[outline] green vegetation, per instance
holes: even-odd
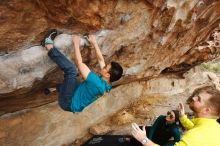
[[[204,63],[200,65],[202,67],[200,68],[206,71],[210,71],[216,73],[220,73],[220,63],[219,63],[207,62],[209,63]]]

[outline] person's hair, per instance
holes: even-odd
[[[115,62],[111,62],[111,68],[109,72],[110,76],[110,82],[112,82],[116,81],[120,79],[123,73],[123,69],[119,63]]]
[[[190,103],[192,99],[194,96],[200,94],[198,93],[204,92],[210,95],[211,95],[211,97],[205,104],[211,107],[216,111],[214,111],[215,116],[220,116],[220,91],[219,91],[213,86],[204,86],[206,87],[197,88],[190,97],[187,101],[187,103]]]
[[[217,121],[220,125],[220,118],[218,118]]]
[[[183,127],[179,119],[179,111],[177,110],[172,110],[167,112],[171,112],[172,111],[173,112],[175,116],[175,120],[174,123],[171,124],[172,127],[183,128]]]

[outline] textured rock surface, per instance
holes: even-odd
[[[1,86],[0,87],[0,93],[7,93],[24,88],[31,87],[36,80],[42,80],[49,70],[53,69],[54,65],[49,61],[45,51],[40,46],[31,47],[32,41],[39,42],[44,32],[49,28],[56,27],[69,33],[97,32],[103,36],[98,40],[103,52],[107,59],[115,59],[122,63],[125,68],[125,75],[136,75],[144,77],[158,74],[162,71],[168,72],[176,67],[178,71],[183,71],[194,65],[217,57],[219,53],[218,49],[202,48],[198,48],[199,44],[205,42],[214,28],[218,27],[219,13],[220,2],[200,1],[182,1],[180,2],[171,0],[165,1],[156,1],[152,2],[146,1],[133,1],[129,2],[123,1],[116,1],[112,2],[106,1],[96,1],[90,2],[80,1],[54,1],[52,5],[49,1],[38,1],[34,3],[30,1],[12,1],[2,1],[0,5],[2,9],[1,13],[2,17],[1,34],[0,50],[3,55],[1,56],[0,77]],[[71,40],[70,35],[64,35],[58,46],[64,48],[71,47]],[[4,54],[5,49],[16,51],[15,53],[9,51]],[[91,63],[94,58],[94,54],[88,62]]]
[[[46,145],[51,146],[56,145],[69,144],[78,139],[85,138],[88,132],[95,133],[108,133],[114,131],[124,130],[123,134],[127,134],[125,129],[121,127],[127,125],[129,126],[131,122],[136,122],[140,123],[159,114],[164,114],[167,110],[176,108],[176,102],[184,102],[186,97],[196,88],[206,84],[211,84],[211,81],[206,72],[194,72],[193,70],[186,74],[186,79],[174,79],[170,78],[169,80],[165,77],[152,79],[147,82],[146,81],[130,83],[116,88],[110,93],[99,99],[81,113],[72,114],[74,113],[63,112],[56,103],[51,104],[28,110],[26,110],[16,113],[3,115],[0,119],[0,143],[7,145]]]
[[[49,75],[56,73],[55,66],[48,58],[45,51],[39,46],[33,46],[39,43],[42,37],[49,28],[57,28],[65,33],[57,41],[57,45],[64,50],[62,51],[70,56],[71,48],[71,33],[78,33],[82,34],[86,32],[95,33],[107,61],[115,60],[121,63],[124,68],[124,78],[117,85],[125,84],[143,78],[147,78],[151,76],[156,76],[162,73],[177,73],[181,74],[199,63],[210,60],[219,56],[219,44],[216,48],[216,42],[220,37],[209,38],[219,25],[219,9],[220,3],[217,1],[178,1],[170,0],[164,1],[160,0],[154,1],[86,1],[79,0],[73,1],[61,1],[57,0],[52,2],[39,0],[35,2],[19,0],[19,1],[10,0],[10,1],[4,0],[0,2],[1,12],[1,16],[0,37],[2,38],[0,44],[0,50],[1,54],[0,59],[0,99],[2,100],[1,113],[10,112],[29,107],[30,100],[29,95],[38,90],[41,92],[45,86],[51,86],[62,79],[62,74],[59,73],[55,79]],[[96,63],[94,51],[90,49],[84,49],[83,54],[84,61],[91,67],[96,67]],[[5,109],[6,103],[20,102],[15,97],[23,97],[18,107],[14,103],[12,109]],[[30,106],[38,106],[48,102],[42,98]],[[50,102],[55,101],[52,97]]]
[[[35,1],[27,0],[0,0],[0,7],[0,111],[0,126],[0,144],[9,145],[60,145],[70,143],[88,133],[89,129],[99,123],[106,128],[101,129],[93,128],[97,132],[113,131],[118,126],[123,126],[139,117],[143,119],[150,118],[150,113],[154,108],[150,106],[166,99],[170,102],[166,96],[170,96],[176,99],[179,94],[187,94],[195,88],[210,81],[210,76],[218,81],[215,75],[208,73],[195,73],[191,68],[199,64],[219,57],[220,39],[219,27],[220,17],[220,2],[216,0],[180,0],[131,0],[127,1],[87,0],[39,0]],[[38,45],[45,32],[51,28],[56,28],[64,33],[56,38],[56,46],[61,49],[64,54],[71,58],[72,46],[71,37],[72,33],[83,34],[88,32],[95,34],[102,51],[107,61],[115,60],[121,63],[124,69],[124,77],[114,85],[113,91],[90,106],[82,113],[73,115],[60,110],[56,103],[44,105],[56,101],[56,93],[46,97],[42,92],[45,87],[53,86],[62,79],[62,73],[47,56],[45,50]],[[85,47],[82,51],[84,61],[92,68],[97,69],[94,50],[89,47]],[[140,98],[148,103],[146,104],[132,105],[135,100]],[[115,123],[116,127],[108,124],[105,120]],[[23,110],[25,111],[11,114],[7,113]],[[147,118],[145,112],[150,112]],[[85,41],[80,45],[84,46]],[[185,73],[190,69],[190,73]],[[133,111],[125,109],[131,108]]]

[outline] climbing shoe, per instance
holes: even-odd
[[[56,91],[56,88],[45,88],[43,91],[44,94],[47,95],[48,95],[53,92]]]
[[[47,95],[48,95],[52,92],[47,88],[44,89],[44,94]]]
[[[45,46],[45,45],[49,44],[53,44],[54,42],[55,37],[58,35],[58,31],[56,29],[53,29],[49,30],[41,42],[41,44],[44,48]]]

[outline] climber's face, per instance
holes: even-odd
[[[109,72],[111,69],[111,64],[107,64],[102,70],[101,68],[100,74],[101,76],[106,78],[110,78],[110,76]]]

